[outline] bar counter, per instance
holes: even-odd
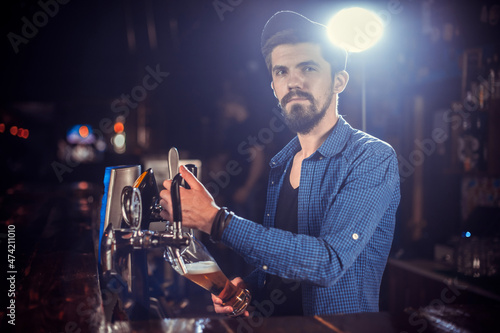
[[[102,189],[98,186],[87,183],[77,183],[53,188],[37,185],[21,185],[9,190],[7,195],[1,198],[2,207],[7,207],[2,213],[2,232],[6,232],[7,225],[14,224],[16,229],[16,270],[15,326],[9,323],[12,319],[5,310],[8,303],[2,303],[2,332],[105,332],[226,332],[230,333],[263,332],[379,332],[383,333],[400,332],[440,332],[427,325],[423,331],[417,320],[426,316],[411,318],[414,313],[398,309],[389,313],[383,312],[307,317],[275,317],[229,318],[211,313],[204,314],[194,313],[191,319],[188,312],[177,318],[169,317],[135,321],[128,318],[116,316],[113,322],[107,320],[110,301],[101,290],[96,249],[96,221]],[[467,323],[458,323],[464,327],[475,326],[479,331],[496,323],[483,320],[483,324],[476,322],[471,318]],[[206,292],[201,289],[195,293],[206,296]]]

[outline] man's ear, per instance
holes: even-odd
[[[274,88],[274,83],[272,80],[270,84],[272,91],[273,89],[273,93],[275,97],[275,98],[279,99],[278,98],[276,95]]]
[[[345,88],[348,82],[349,78],[349,74],[344,70],[341,71],[336,73],[335,72],[334,81],[334,93],[338,94],[342,92]]]

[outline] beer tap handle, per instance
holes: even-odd
[[[192,164],[186,164],[184,167],[190,171],[197,179],[198,177],[197,173],[197,169],[196,165]],[[190,189],[189,183],[188,185],[187,182],[184,181],[182,184],[186,189]]]
[[[185,167],[197,178],[198,178],[197,171],[198,171],[196,165],[192,164],[186,164]],[[194,235],[194,229],[190,228],[189,231],[189,232],[193,237]],[[186,189],[190,189],[189,184],[186,183],[188,182],[184,182],[184,185]]]
[[[169,179],[173,179],[176,174],[178,173],[179,155],[178,150],[174,147],[173,147],[169,150],[168,157],[168,169]]]
[[[174,239],[180,240],[183,239],[182,228],[182,210],[180,194],[180,185],[183,179],[180,173],[173,177],[171,188],[171,194],[173,217],[173,226],[172,230],[174,235]],[[178,248],[173,249],[174,255],[183,273],[186,274],[187,272],[184,262],[181,256],[180,249]]]
[[[182,238],[182,210],[180,198],[180,184],[182,181],[182,176],[178,173],[173,179],[171,185],[171,195],[173,215],[173,226],[174,238],[178,238],[178,239]]]

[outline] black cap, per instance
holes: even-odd
[[[326,26],[317,22],[313,21],[298,13],[286,10],[277,12],[268,20],[263,29],[261,37],[261,50],[264,51],[264,48],[269,39],[278,33],[287,30],[294,30],[311,37],[311,41],[315,41],[321,43],[324,47],[328,48],[330,53],[335,57],[335,63],[338,64],[336,70],[344,70],[346,66],[347,56],[346,50],[335,45],[329,41],[328,34]]]

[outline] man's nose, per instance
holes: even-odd
[[[289,90],[298,89],[303,89],[304,85],[304,77],[300,71],[291,71],[289,75],[287,84]]]

